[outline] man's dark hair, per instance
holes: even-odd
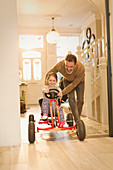
[[[65,60],[69,62],[73,62],[73,60],[76,65],[77,60],[76,56],[72,54],[67,54],[65,58]]]

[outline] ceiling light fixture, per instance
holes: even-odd
[[[46,38],[47,42],[50,44],[56,44],[58,42],[60,35],[55,29],[54,26],[54,21],[55,17],[51,17],[52,21],[52,29],[47,33]]]

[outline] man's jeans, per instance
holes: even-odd
[[[68,94],[69,104],[75,120],[75,122],[80,119],[80,114],[81,116],[82,109],[84,102],[84,89],[85,83],[83,82],[85,81],[81,82]],[[64,88],[70,84],[72,82],[68,82],[68,81],[64,79],[63,81],[64,85]],[[76,102],[75,96],[75,92],[76,90],[77,100]]]

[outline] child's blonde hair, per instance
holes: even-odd
[[[47,82],[50,77],[53,76],[56,80],[57,83],[57,78],[58,80],[57,75],[57,74],[53,72],[51,72],[49,73],[48,74],[46,78],[46,83],[49,84]]]

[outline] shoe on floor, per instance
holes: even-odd
[[[42,118],[43,121],[47,121],[48,117],[48,115],[43,115]]]
[[[60,122],[60,128],[64,127],[68,127],[68,124],[64,122]]]

